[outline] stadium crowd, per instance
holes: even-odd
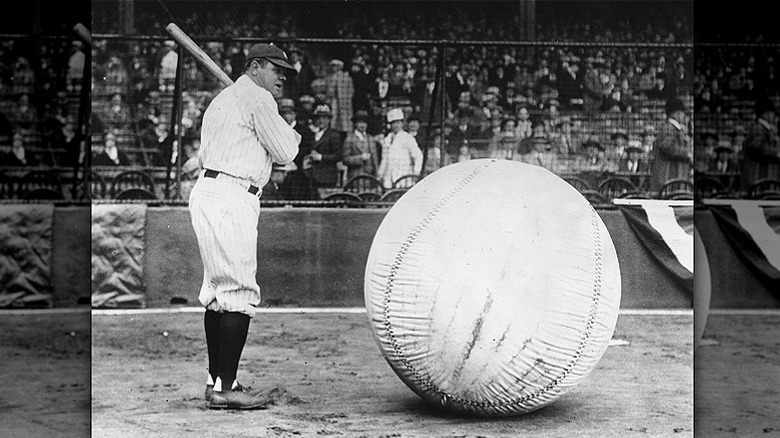
[[[695,172],[708,175],[723,167],[714,163],[724,152],[730,163],[726,189],[744,192],[753,180],[772,177],[764,172],[739,181],[744,155],[742,148],[756,120],[754,105],[757,96],[768,96],[776,101],[777,87],[772,58],[757,50],[733,51],[713,49],[709,56],[693,56],[692,51],[675,43],[692,43],[691,17],[645,13],[626,14],[580,11],[539,13],[534,39],[557,44],[530,48],[491,44],[457,45],[447,49],[444,114],[433,99],[441,47],[389,44],[282,44],[300,73],[288,80],[280,108],[306,137],[294,171],[286,169],[288,185],[300,187],[299,175],[319,189],[341,188],[350,177],[365,171],[382,181],[382,156],[391,132],[389,114],[402,110],[405,131],[410,132],[425,162],[412,164],[410,172],[422,176],[443,165],[470,158],[494,156],[542,165],[563,176],[578,176],[593,190],[608,176],[622,176],[634,183],[636,191],[656,194],[665,180],[651,179],[658,151],[656,141],[666,128],[669,112],[682,103],[685,120],[678,121],[687,149],[696,144],[696,162],[689,153],[674,159],[685,163],[667,178],[690,180]],[[176,159],[170,120],[178,55],[174,42],[161,41],[96,40],[92,47],[93,71],[91,141],[93,166],[164,167]],[[467,10],[437,8],[406,14],[404,20],[393,20],[393,11],[381,8],[336,8],[323,14],[338,14],[339,20],[292,19],[289,9],[265,5],[264,20],[251,19],[252,10],[231,9],[189,12],[181,21],[183,28],[201,29],[203,35],[273,39],[316,37],[384,39],[516,40],[520,26],[517,15],[498,8]],[[19,72],[3,75],[3,89],[25,80],[32,87],[26,95],[36,102],[60,102],[77,87],[78,59],[83,59],[83,48],[75,46],[61,52],[46,65],[59,82],[46,85],[42,56],[33,67],[17,61],[12,48],[1,55]],[[184,174],[194,175],[201,114],[221,86],[188,56],[184,56],[183,125]],[[214,41],[203,44],[207,52],[234,79],[239,76],[249,43]],[[166,20],[162,13],[138,10],[138,33],[160,36]],[[60,116],[60,132],[73,131],[73,114],[51,104],[33,111],[42,122]],[[54,143],[49,131],[38,130],[47,150],[70,151],[46,162],[59,167],[77,155],[72,145],[65,149]],[[95,30],[102,33],[122,33],[110,14],[96,15]],[[319,152],[322,130],[337,134],[325,153]],[[18,87],[5,95],[14,106],[25,106]],[[284,196],[308,199],[324,191],[298,190]],[[608,47],[611,42],[667,44],[663,46]],[[360,160],[348,154],[355,147],[362,149]],[[571,21],[574,13],[587,16],[587,20]],[[9,119],[9,135],[20,125]],[[3,111],[16,119],[25,112]],[[335,28],[322,26],[322,22],[339,23]],[[58,100],[45,97],[55,89]],[[384,181],[387,189],[395,181]]]

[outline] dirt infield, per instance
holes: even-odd
[[[5,314],[0,316],[0,350],[2,354],[0,361],[0,375],[3,379],[3,389],[0,393],[0,436],[10,438],[51,437],[84,437],[90,434],[90,314],[87,308],[85,312],[64,314],[12,315]]]
[[[695,430],[698,437],[780,437],[780,340],[778,336],[779,316],[744,315],[709,315],[704,335],[705,340],[717,341],[716,345],[702,345],[697,348],[695,354]]]
[[[693,436],[694,412],[691,316],[620,316],[615,337],[629,341],[630,345],[610,347],[595,371],[578,387],[547,408],[515,419],[493,420],[455,417],[428,407],[400,381],[382,358],[362,314],[325,314],[315,315],[263,314],[253,323],[238,379],[255,388],[278,383],[287,393],[266,410],[248,412],[208,411],[202,398],[206,370],[201,314],[92,316],[92,356],[88,314],[1,316],[3,359],[0,366],[7,390],[0,392],[0,412],[3,437],[84,437],[116,437],[170,437],[209,436],[240,437],[515,437],[519,436],[556,437]],[[774,335],[780,316],[710,315],[705,337],[719,343],[698,348],[696,356],[696,437],[780,436],[780,426],[776,413],[780,411],[778,392],[780,343]]]
[[[240,437],[346,436],[353,437],[511,437],[529,434],[536,436],[692,436],[692,317],[620,316],[616,336],[632,343],[628,346],[610,348],[597,369],[581,386],[549,407],[523,417],[500,420],[455,417],[428,407],[395,376],[380,354],[363,314],[262,314],[252,324],[238,379],[254,389],[278,384],[286,394],[267,410],[248,412],[208,411],[203,399],[206,371],[201,314],[93,316],[92,432],[94,437],[174,437],[214,435]]]

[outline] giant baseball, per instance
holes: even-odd
[[[596,368],[614,332],[620,303],[621,283],[618,261],[611,237],[597,212],[577,190],[545,168],[506,160],[476,159],[443,167],[414,185],[387,213],[374,237],[365,270],[364,293],[368,317],[381,353],[401,380],[424,400],[458,413],[482,416],[512,416],[543,408],[574,388]]]

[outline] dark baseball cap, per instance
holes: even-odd
[[[250,60],[256,58],[263,58],[277,66],[283,68],[296,72],[296,71],[289,63],[287,54],[280,48],[272,44],[258,43],[251,47],[247,53],[246,60]]]

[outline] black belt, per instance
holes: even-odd
[[[209,169],[205,169],[204,176],[210,178],[217,178],[220,172],[215,170]],[[248,188],[248,192],[253,195],[257,195],[260,190],[257,186],[250,184]]]

